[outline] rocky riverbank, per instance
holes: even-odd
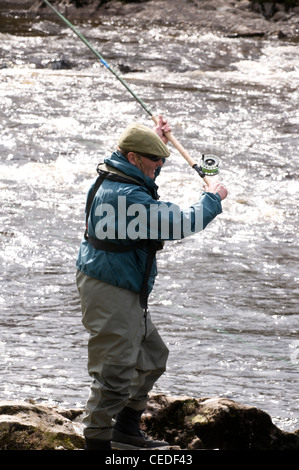
[[[168,397],[160,394],[151,396],[147,409],[143,416],[142,427],[147,433],[153,437],[166,440],[171,444],[171,448],[185,450],[215,449],[224,450],[299,450],[299,430],[292,433],[282,431],[274,425],[269,415],[263,411],[254,407],[242,405],[226,398],[206,398],[196,399],[188,397]],[[26,402],[2,401],[0,405],[0,450],[79,450],[84,448],[84,440],[82,432],[82,420],[83,410],[77,409],[63,409],[42,404],[35,404]]]
[[[76,1],[72,0],[57,0],[51,2],[66,16],[71,20],[97,22],[104,21],[110,19],[114,21],[138,23],[175,25],[179,24],[183,27],[194,27],[205,32],[208,31],[232,37],[260,37],[299,40],[299,1],[256,2],[248,0],[150,0],[145,1],[95,0]],[[42,0],[2,0],[0,10],[38,18],[54,18],[55,14],[46,6]]]

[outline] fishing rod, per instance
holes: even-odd
[[[211,155],[203,155],[199,166],[185,148],[180,143],[171,132],[164,133],[167,138],[189,164],[200,176],[206,184],[210,183],[208,176],[218,175],[220,162],[217,156]],[[90,50],[100,61],[121,83],[133,97],[137,101],[156,124],[158,123],[158,119],[140,97],[139,98],[136,94],[125,81],[106,61],[100,53],[93,48],[93,47],[80,31],[67,19],[47,0],[43,0],[50,9],[69,27]]]

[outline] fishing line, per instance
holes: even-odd
[[[47,0],[43,0],[46,4],[79,38],[101,62],[121,83],[133,97],[137,101],[156,124],[157,124],[158,120],[157,118],[141,98],[139,98],[122,77],[109,65],[101,54],[93,48],[93,47],[80,31],[68,20]],[[169,132],[164,134],[172,144],[176,148],[189,164],[202,177],[207,185],[210,181],[207,175],[212,176],[218,174],[220,162],[216,156],[212,155],[203,155],[199,166],[174,136],[171,132]]]

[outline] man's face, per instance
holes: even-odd
[[[157,168],[162,167],[163,163],[163,162],[162,158],[160,158],[156,161],[133,152],[129,152],[128,157],[129,161],[138,168],[147,176],[154,180],[155,176],[155,172]]]

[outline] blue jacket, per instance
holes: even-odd
[[[139,239],[148,238],[162,241],[180,239],[204,229],[218,214],[222,212],[221,201],[219,194],[203,193],[199,200],[186,210],[181,210],[177,205],[167,202],[159,201],[157,192],[158,188],[154,180],[144,175],[138,168],[131,164],[120,152],[116,151],[104,162],[108,167],[109,171],[131,178],[133,183],[117,182],[105,179],[95,195],[91,208],[88,223],[88,232],[91,237],[96,237],[109,242],[119,244],[133,244]],[[145,275],[147,251],[144,247],[125,252],[111,252],[95,249],[85,238],[81,243],[76,264],[77,268],[87,275],[118,287],[124,288],[137,293],[139,292]],[[148,283],[148,293],[152,290],[157,272],[155,259]],[[89,190],[93,189],[94,185]]]

